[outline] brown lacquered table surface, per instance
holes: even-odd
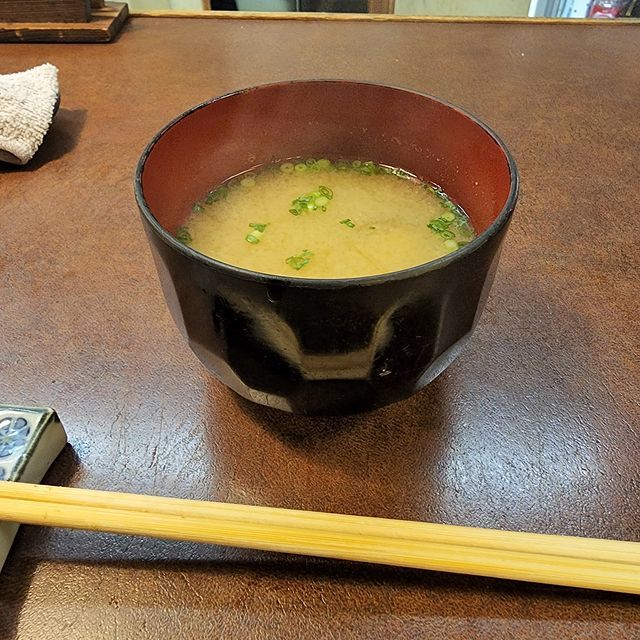
[[[575,535],[640,540],[640,458],[638,274],[639,256],[640,27],[195,20],[136,18],[111,45],[0,45],[0,74],[50,60],[61,70],[62,106],[43,148],[27,168],[0,168],[0,401],[50,405],[58,410],[71,441],[44,481],[54,484]],[[495,127],[512,150],[522,174],[521,198],[485,314],[464,355],[426,390],[407,401],[370,414],[338,419],[299,418],[246,403],[208,376],[176,332],[165,306],[132,196],[133,168],[144,145],[163,124],[189,106],[217,94],[264,81],[316,77],[343,77],[403,85],[433,93],[469,109]],[[627,596],[92,533],[22,527],[0,579],[0,639],[233,638],[640,638],[640,598]]]

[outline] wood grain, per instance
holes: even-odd
[[[628,18],[611,20],[601,19],[539,18],[518,17],[474,16],[439,16],[401,15],[378,13],[353,13],[291,12],[198,11],[157,10],[132,11],[132,17],[178,18],[252,20],[271,20],[358,22],[442,23],[453,24],[506,24],[595,26],[615,25],[620,26],[625,25],[630,26],[640,24],[640,18]]]
[[[640,541],[639,321],[635,294],[640,266],[638,225],[620,225],[640,207],[637,143],[640,138],[640,65],[620,62],[640,59],[638,29],[616,27],[617,21],[588,25],[133,18],[113,46],[2,45],[0,74],[49,61],[60,68],[62,106],[40,151],[25,168],[3,168],[0,177],[0,364],[0,397],[9,402],[55,406],[72,443],[45,479],[50,484],[543,533]],[[400,85],[431,93],[470,110],[496,129],[513,153],[522,175],[521,194],[484,315],[457,362],[417,397],[372,413],[339,419],[290,416],[244,403],[204,372],[169,318],[133,198],[132,173],[143,147],[162,126],[184,110],[210,97],[259,83],[313,77],[342,77]],[[284,639],[637,640],[640,635],[639,598],[223,548],[23,526],[0,578],[0,639],[79,640],[170,638]]]
[[[66,23],[40,23],[0,22],[0,43],[19,42],[44,43],[48,42],[75,43],[110,42],[118,33],[126,21],[128,14],[128,4],[118,2],[106,2],[104,7],[92,9],[90,22]]]
[[[0,0],[0,21],[7,22],[88,22],[90,18],[90,7],[89,0]]]

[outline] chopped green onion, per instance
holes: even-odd
[[[185,226],[177,227],[175,234],[175,238],[180,242],[186,245],[190,244],[192,241],[192,237],[188,230]]]
[[[192,212],[195,214],[199,214],[203,212],[204,210],[203,206],[199,203],[194,203],[192,207]]]
[[[373,162],[371,161],[365,161],[359,168],[359,172],[364,175],[371,175],[375,173],[375,166]],[[354,162],[354,166],[356,166]]]
[[[250,223],[249,227],[254,230],[245,236],[246,241],[252,244],[256,244],[260,242],[260,239],[269,223]]]
[[[326,169],[330,167],[331,167],[331,161],[325,158],[324,158],[317,161],[316,166],[320,169]]]
[[[427,226],[435,232],[439,234],[447,230],[451,223],[450,221],[445,220],[441,217],[433,219],[429,222]]]
[[[440,216],[444,219],[451,222],[455,220],[456,219],[456,215],[452,211],[448,211]]]
[[[457,218],[458,207],[452,202],[445,197],[447,196],[443,196],[443,198],[441,198],[441,206],[446,209],[449,213],[453,213],[455,218],[456,216]]]
[[[333,191],[327,187],[320,185],[317,190],[305,195],[300,196],[293,201],[292,202],[292,207],[289,212],[297,216],[306,211],[316,211],[319,207],[322,211],[326,211],[326,207],[331,199],[333,198]]]
[[[294,170],[294,164],[290,162],[285,162],[280,165],[280,170],[284,173],[292,173]]]
[[[351,164],[354,168],[358,168],[362,166],[362,161],[358,160],[355,160],[351,162]]]
[[[456,250],[458,248],[458,244],[455,240],[451,239],[447,239],[444,243],[444,247],[449,250],[452,251]]]
[[[342,221],[341,219],[340,224],[343,224],[350,228],[355,228],[356,225],[351,221],[352,220],[348,218],[343,220]]]
[[[340,171],[346,171],[350,166],[348,162],[344,160],[337,160],[335,164],[337,170]]]
[[[310,158],[306,160],[305,163],[308,167],[313,167],[316,165],[316,161],[314,158]]]
[[[449,241],[455,237],[455,233],[448,228],[454,223],[455,219],[451,220],[446,214],[441,215],[441,216],[430,221],[427,226],[433,231],[444,239]]]
[[[211,204],[227,197],[229,192],[229,188],[223,185],[209,191],[205,199],[206,204]]]
[[[296,256],[290,256],[284,261],[295,270],[299,270],[305,266],[309,263],[313,253],[305,249],[300,255]]]
[[[469,241],[458,241],[458,247],[460,247],[460,248],[469,244]]]
[[[297,172],[303,172],[307,170],[307,165],[304,163],[298,163],[294,165],[294,170]]]

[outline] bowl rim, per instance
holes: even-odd
[[[216,96],[192,107],[175,117],[157,132],[146,146],[137,163],[134,181],[134,191],[137,204],[145,220],[164,243],[191,259],[224,272],[231,276],[267,285],[321,289],[336,289],[352,286],[367,286],[413,278],[445,267],[476,251],[498,233],[507,223],[512,215],[518,198],[520,178],[515,161],[506,145],[494,130],[470,112],[454,104],[427,93],[401,86],[373,82],[344,79],[296,79],[255,85]],[[506,158],[510,174],[510,191],[502,209],[488,228],[465,246],[451,253],[431,261],[403,269],[374,275],[342,278],[309,278],[271,274],[250,270],[217,260],[199,252],[180,242],[162,226],[153,214],[144,196],[142,185],[142,177],[147,160],[154,147],[167,131],[193,113],[221,100],[263,89],[292,84],[315,84],[319,83],[348,84],[380,87],[412,94],[440,103],[469,119],[484,130],[496,143]]]

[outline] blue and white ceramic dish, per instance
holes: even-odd
[[[50,466],[66,444],[67,440],[65,432],[55,412],[51,408],[17,407],[0,405],[0,481],[19,481],[33,483],[39,483]],[[18,529],[18,525],[10,522],[0,522],[0,570],[1,570],[14,538]]]

